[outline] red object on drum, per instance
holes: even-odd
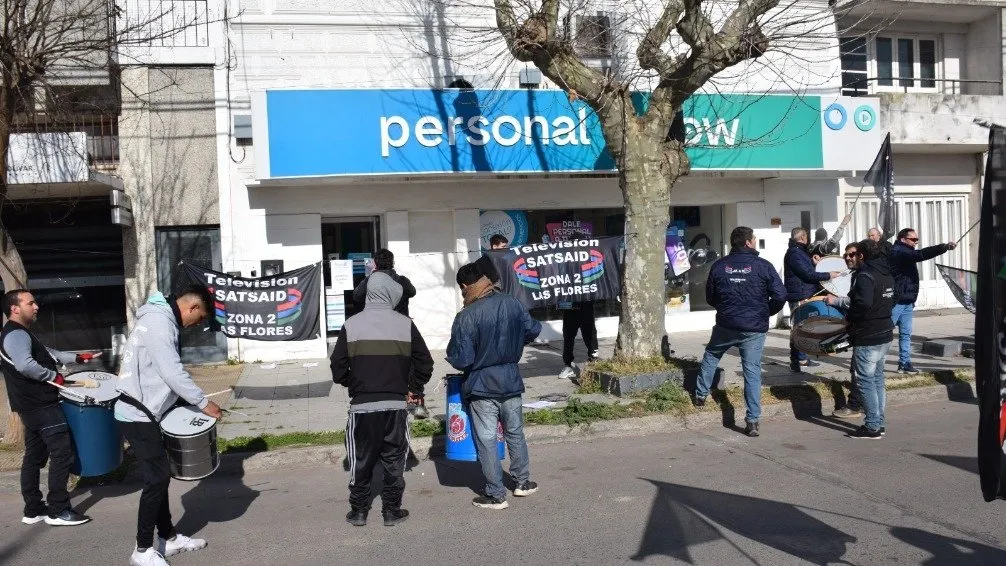
[[[57,374],[53,381],[56,384],[61,386],[64,385],[65,381],[64,377],[61,374],[57,373]]]

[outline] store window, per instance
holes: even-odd
[[[672,225],[682,231],[681,239],[684,244],[690,267],[687,271],[677,274],[665,260],[666,306],[668,312],[683,312],[712,310],[705,300],[705,282],[712,263],[722,252],[722,206],[705,206],[700,207],[673,207],[671,211]],[[593,237],[623,236],[625,217],[622,208],[594,209],[529,210],[525,212],[528,225],[528,242],[540,242],[549,241],[564,229],[572,229]],[[595,305],[595,313],[598,318],[620,316],[620,304],[616,299],[598,301]],[[562,320],[562,311],[556,305],[531,310],[532,316],[539,320]]]

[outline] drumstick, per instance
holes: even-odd
[[[238,414],[247,418],[251,418],[250,416],[244,413],[238,411],[227,409],[225,409],[221,408],[221,411],[225,412]]]
[[[209,394],[206,394],[205,397],[210,397],[218,395],[225,393],[229,393],[233,391],[230,387],[228,389]]]
[[[64,391],[69,395],[73,396],[85,402],[85,404],[93,403],[94,399],[89,396],[79,394],[71,389],[60,385],[51,380],[46,382]]]

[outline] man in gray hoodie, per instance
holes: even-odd
[[[144,483],[138,511],[136,546],[130,558],[130,566],[167,566],[163,557],[204,548],[207,541],[192,538],[175,532],[169,509],[168,488],[170,480],[169,463],[159,421],[180,397],[213,418],[221,418],[220,407],[207,398],[182,365],[179,353],[179,328],[199,325],[206,319],[213,305],[212,297],[204,286],[192,286],[175,297],[154,293],[137,312],[136,319],[122,356],[117,390],[121,393],[114,410],[118,426],[135,453]],[[159,535],[156,547],[153,538],[155,526]]]

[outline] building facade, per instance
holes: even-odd
[[[514,243],[556,237],[566,229],[599,236],[623,234],[622,197],[598,127],[584,104],[560,93],[532,67],[500,55],[491,9],[451,12],[437,3],[395,3],[375,9],[360,2],[246,0],[224,31],[234,64],[214,69],[217,109],[221,270],[252,277],[325,261],[326,280],[322,335],[312,341],[280,344],[229,339],[228,355],[246,360],[321,357],[343,318],[360,308],[331,275],[328,260],[356,259],[354,282],[362,278],[362,259],[383,246],[395,252],[397,266],[418,288],[411,314],[433,348],[444,348],[461,299],[453,282],[457,267],[478,257],[489,235],[503,231]],[[755,227],[762,255],[780,268],[791,227],[834,228],[845,213],[855,213],[846,240],[862,238],[876,221],[877,202],[869,187],[859,199],[862,178],[889,130],[894,144],[895,182],[901,225],[917,228],[925,246],[958,238],[975,221],[987,131],[971,122],[1002,115],[1002,9],[985,2],[964,2],[949,14],[931,4],[894,1],[832,6],[825,0],[804,2],[791,20],[805,27],[779,51],[723,74],[685,106],[683,118],[694,172],[673,187],[671,217],[686,246],[710,257],[727,252],[729,231],[738,224]],[[598,3],[587,16],[563,18],[586,63],[628,80],[644,94],[653,84],[632,65],[638,31],[616,3]],[[714,314],[704,300],[705,263],[698,252],[687,275],[668,274],[666,325],[669,332],[711,327]],[[956,306],[931,264],[925,264],[920,308]],[[619,304],[599,304],[599,335],[614,336]],[[976,239],[967,236],[960,249],[939,261],[968,268]],[[547,322],[542,339],[559,337],[559,313],[544,308],[532,314]]]

